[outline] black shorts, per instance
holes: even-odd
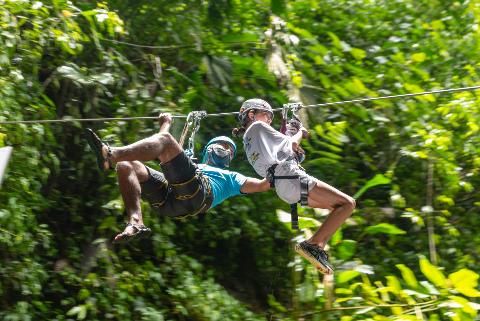
[[[213,199],[211,188],[207,177],[204,177],[202,173],[189,157],[183,152],[167,163],[161,164],[162,172],[157,171],[146,166],[149,173],[149,179],[145,182],[141,183],[142,197],[148,201],[152,207],[156,209],[160,215],[166,215],[171,217],[180,218],[199,214],[207,211],[211,206]]]

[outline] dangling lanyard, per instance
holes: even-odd
[[[187,119],[184,126],[179,142],[179,144],[183,147],[184,142],[190,127],[192,131],[188,140],[188,145],[186,149],[185,148],[185,153],[188,157],[193,158],[194,156],[194,142],[195,136],[198,131],[200,127],[200,123],[201,119],[205,118],[207,115],[206,111],[192,111],[187,115]]]

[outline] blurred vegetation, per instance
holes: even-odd
[[[302,235],[297,235],[288,228],[288,207],[273,192],[230,199],[204,216],[180,222],[154,215],[145,203],[145,223],[154,230],[152,238],[125,246],[112,246],[111,237],[122,228],[125,217],[114,173],[100,173],[83,137],[83,127],[92,127],[114,145],[127,144],[157,131],[155,121],[68,123],[40,125],[0,125],[0,145],[15,148],[0,194],[0,316],[2,320],[339,320],[478,320],[480,294],[478,290],[480,242],[479,225],[480,116],[477,92],[457,93],[308,109],[301,112],[313,135],[305,143],[307,172],[358,198],[356,212],[330,242],[330,252],[336,271],[334,278],[324,278],[291,251],[292,243],[310,234],[326,215],[322,210],[301,209]],[[245,98],[262,97],[277,107],[292,100],[308,104],[475,85],[479,82],[480,1],[395,0],[391,1],[276,0],[134,1],[26,1],[0,0],[0,120],[156,116],[161,110],[181,114],[200,109],[213,113],[237,110]],[[204,119],[197,140],[197,150],[213,135],[228,135],[235,124],[234,117]],[[241,151],[232,167],[247,175],[254,175]],[[177,119],[172,130],[177,137],[183,124]]]

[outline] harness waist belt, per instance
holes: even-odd
[[[298,179],[300,182],[300,205],[304,206],[308,205],[308,178],[304,175],[295,175],[275,176],[275,170],[278,164],[274,164],[267,169],[267,177],[269,181],[271,187],[274,188],[276,179]],[[294,204],[290,204],[291,208],[291,219],[292,229],[299,230],[298,216],[297,203],[292,203]]]

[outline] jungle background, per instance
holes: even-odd
[[[124,227],[125,216],[114,172],[100,172],[83,136],[85,127],[93,128],[112,145],[128,144],[158,131],[155,120],[0,125],[0,146],[13,146],[13,153],[0,194],[0,320],[247,320],[479,320],[479,192],[480,140],[478,91],[463,92],[304,109],[300,113],[312,137],[302,143],[308,158],[303,164],[308,172],[358,199],[355,212],[330,241],[329,252],[336,271],[333,277],[323,277],[308,263],[294,254],[292,245],[310,234],[326,215],[322,210],[301,209],[301,233],[289,229],[288,208],[273,192],[232,198],[203,216],[179,222],[155,215],[145,203],[143,207],[146,225],[153,229],[152,237],[126,245],[112,245],[111,238]],[[193,0],[53,1],[0,0],[0,121],[21,120],[157,116],[161,111],[184,115],[193,110],[205,110],[210,113],[237,111],[243,100],[254,97],[266,98],[276,109],[286,102],[318,103],[479,85],[480,1],[382,0]],[[212,136],[230,134],[237,121],[234,116],[204,118],[196,138],[196,154]],[[254,177],[238,139],[239,152],[231,168]],[[171,132],[178,138],[184,121],[176,119]],[[279,128],[279,113],[273,124]]]

